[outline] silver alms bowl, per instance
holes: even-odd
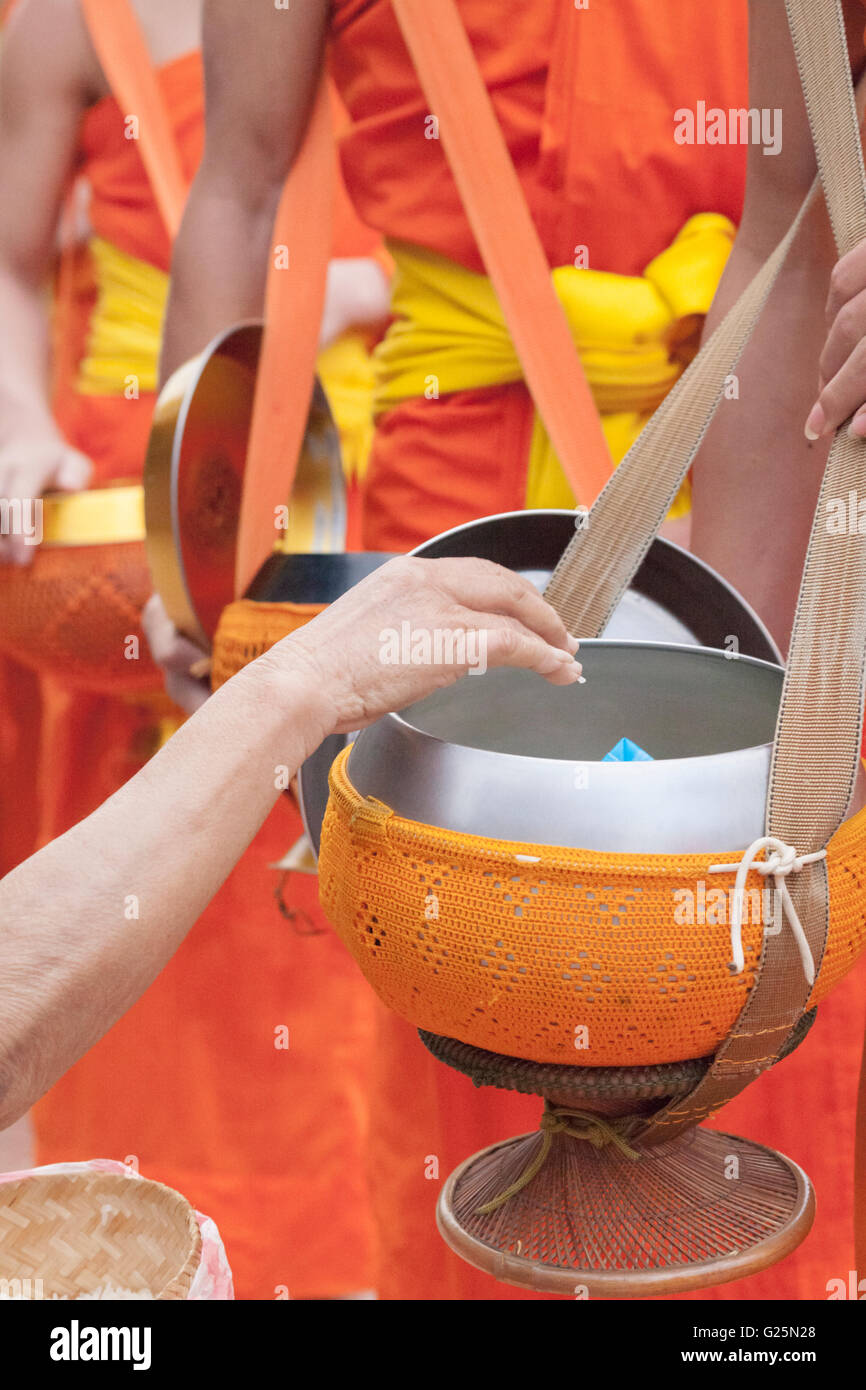
[[[784,671],[775,664],[706,648],[668,644],[596,640],[581,644],[585,684],[554,688],[532,673],[507,668],[470,676],[359,733],[346,770],[357,791],[386,803],[402,817],[456,831],[497,839],[616,852],[679,853],[742,850],[763,833],[771,750]],[[625,736],[651,756],[652,761],[604,761],[604,756]]]
[[[668,767],[600,764],[592,778],[595,796],[574,804],[573,781],[590,773],[574,771],[575,757],[594,764],[622,735],[642,744],[630,712],[633,702],[646,707],[654,690],[675,680],[661,673],[649,650],[629,656],[589,656],[592,643],[584,643],[581,660],[588,661],[586,685],[568,691],[548,691],[539,680],[528,684],[517,674],[467,678],[459,692],[439,705],[435,730],[413,724],[413,716],[396,717],[365,733],[351,757],[359,776],[373,761],[373,748],[388,743],[392,782],[395,755],[405,768],[417,752],[429,770],[434,739],[462,746],[474,769],[452,794],[442,783],[454,760],[437,753],[436,784],[424,805],[446,805],[453,826],[461,825],[460,805],[494,800],[487,768],[499,751],[459,731],[481,717],[489,735],[504,715],[498,701],[517,702],[524,734],[541,716],[555,719],[543,752],[536,740],[533,758],[545,764],[544,774],[560,788],[567,817],[551,816],[553,843],[565,843],[555,825],[578,824],[587,838],[573,843],[613,850],[628,841],[627,848],[671,843],[669,806],[660,802],[662,784],[678,761],[682,787],[702,786],[707,769],[693,758],[726,757],[726,777],[719,787],[748,786],[750,802],[756,778],[766,790],[767,747],[772,738],[776,707],[749,732],[743,727],[739,703],[750,681],[760,682],[743,657],[775,664],[781,657],[764,625],[738,593],[706,565],[674,544],[656,538],[606,631],[605,642],[664,643],[669,653],[679,646],[735,650],[743,654],[739,661],[693,668],[680,695],[656,704],[655,717],[642,745]],[[496,515],[457,527],[419,546],[414,553],[430,558],[473,555],[496,561],[530,577],[542,589],[574,531],[575,513],[558,510],[534,510]],[[687,706],[692,720],[703,720],[711,688],[730,704],[729,714],[742,733],[739,745],[704,746],[695,754],[660,743],[656,735],[676,733],[674,710]],[[343,735],[327,739],[300,770],[299,794],[306,830],[317,852],[328,794],[328,769],[347,741]],[[290,587],[299,557],[279,557],[279,572],[263,598],[299,597]],[[729,842],[748,844],[754,836],[744,830],[763,818],[752,810],[743,819],[744,832]],[[599,700],[611,711],[607,724],[593,713]],[[343,589],[336,591],[302,597],[330,601]],[[500,823],[502,808],[491,808],[490,827]],[[619,825],[615,839],[604,839],[611,822]],[[728,823],[734,830],[741,822],[732,809]],[[629,810],[621,792],[634,787]],[[529,818],[541,834],[545,820]],[[476,775],[484,780],[488,790],[479,792]],[[507,798],[518,801],[521,795],[512,789]],[[458,737],[448,731],[452,717]],[[694,833],[679,848],[694,843]],[[599,732],[592,744],[590,728]],[[768,682],[780,682],[778,671]]]

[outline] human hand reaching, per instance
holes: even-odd
[[[324,732],[350,732],[456,681],[473,669],[514,665],[533,670],[553,684],[564,685],[581,680],[581,666],[573,660],[578,644],[528,579],[491,562],[473,558],[426,559],[403,557],[391,560],[336,601],[326,611],[276,645],[254,664],[266,673],[302,678],[321,706]]]

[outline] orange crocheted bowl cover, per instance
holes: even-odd
[[[242,599],[229,604],[222,612],[214,639],[212,657],[211,686],[214,691],[245,666],[263,654],[279,641],[288,636],[323,611],[327,605],[309,604],[295,604],[287,602],[264,602]]]
[[[383,1003],[419,1028],[489,1050],[541,1063],[602,1066],[651,1065],[712,1055],[730,1031],[755,980],[763,932],[761,910],[746,913],[743,929],[746,968],[739,976],[731,973],[729,910],[735,874],[708,874],[710,864],[737,862],[738,853],[675,855],[607,853],[491,840],[408,821],[356,792],[347,775],[348,748],[334,763],[319,860],[320,897],[326,913]],[[829,844],[830,928],[823,964],[808,1005],[817,1004],[856,961],[866,938],[866,810],[844,824]],[[752,872],[748,887],[770,884]]]
[[[0,652],[32,669],[61,677],[71,685],[114,692],[146,690],[162,684],[140,626],[140,611],[153,590],[143,542],[133,541],[83,546],[38,548],[30,565],[23,567],[10,564],[0,565]]]

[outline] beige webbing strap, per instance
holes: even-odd
[[[774,745],[767,808],[767,832],[803,856],[822,850],[845,816],[857,774],[866,679],[866,545],[860,535],[831,535],[826,524],[828,499],[848,496],[866,481],[864,442],[850,438],[844,424],[833,441],[813,524],[797,608]],[[866,237],[866,184],[841,8],[838,4],[818,6],[811,0],[785,0],[828,207],[840,256]],[[776,1059],[812,992],[787,921],[774,934],[767,933],[758,979],[736,1024],[702,1081],[685,1097],[653,1115],[641,1137],[647,1143],[662,1141],[709,1116]],[[790,876],[786,884],[816,967],[820,971],[828,927],[829,896],[825,861],[819,861]]]

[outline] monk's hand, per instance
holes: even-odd
[[[173,701],[189,714],[194,713],[208,698],[211,689],[204,673],[208,663],[206,653],[193,642],[181,635],[169,617],[159,596],[153,594],[142,611],[142,625],[154,660],[163,671],[166,692]]]
[[[327,274],[326,291],[320,333],[319,347],[323,350],[350,328],[368,328],[381,323],[387,318],[390,310],[390,283],[382,267],[373,258],[338,258],[330,261]]]
[[[3,505],[0,515],[0,561],[26,565],[30,563],[42,538],[41,498],[44,493],[54,491],[76,491],[87,487],[92,471],[91,460],[69,445],[50,423],[31,426],[13,427],[0,438],[0,501]]]
[[[837,262],[832,274],[826,308],[827,336],[820,360],[819,396],[807,419],[805,431],[808,439],[813,440],[829,434],[850,417],[849,433],[858,438],[866,438],[866,240],[862,242]]]
[[[528,579],[491,562],[473,558],[425,559],[406,557],[387,562],[304,627],[276,645],[256,663],[272,673],[299,677],[322,706],[324,731],[343,733],[364,727],[391,710],[397,710],[475,671],[480,673],[489,667],[512,666],[533,670],[553,684],[566,686],[581,679],[581,666],[573,659],[579,645]]]

